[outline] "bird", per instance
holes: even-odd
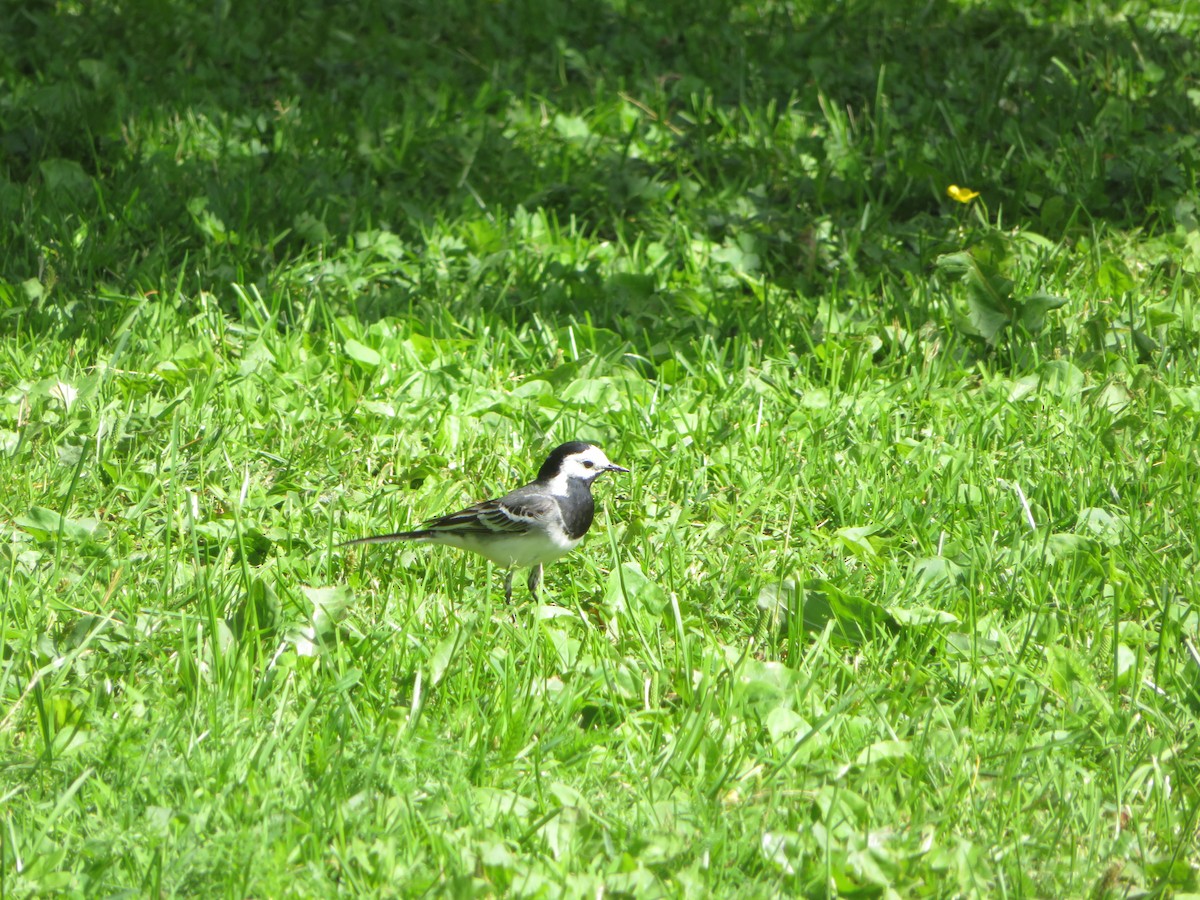
[[[581,441],[570,441],[555,448],[541,465],[535,480],[498,498],[479,502],[459,511],[428,520],[418,529],[349,540],[341,546],[362,545],[401,541],[441,544],[473,552],[506,569],[505,598],[511,605],[513,573],[517,568],[532,568],[527,583],[531,595],[536,601],[545,566],[568,553],[582,541],[594,519],[593,481],[606,472],[627,473],[631,470],[611,462],[597,445]]]

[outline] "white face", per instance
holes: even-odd
[[[627,471],[623,468],[614,465],[599,447],[591,446],[584,450],[566,457],[563,461],[560,471],[551,483],[551,488],[554,493],[566,493],[566,486],[569,479],[578,478],[590,483],[602,473],[610,470]]]

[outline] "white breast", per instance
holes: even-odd
[[[544,531],[536,531],[522,535],[488,537],[485,541],[474,535],[463,535],[444,533],[424,539],[429,542],[443,544],[476,553],[488,559],[496,565],[504,568],[517,567],[524,568],[552,562],[567,553],[579,544],[583,538],[572,540],[559,530],[553,535]]]

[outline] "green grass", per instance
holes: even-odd
[[[1,4],[0,64],[0,896],[397,896],[1184,896],[1200,892],[1200,553],[1200,188],[1200,4],[1127,2],[561,3],[155,4]],[[522,482],[558,441],[592,439],[633,472],[600,481],[598,518],[584,547],[548,570],[542,604],[503,605],[500,571],[448,549],[398,545],[338,549],[338,541],[400,527]],[[946,196],[952,183],[981,193],[965,205]]]

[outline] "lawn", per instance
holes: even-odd
[[[720,0],[570,4],[557,0],[239,3],[0,2],[0,896],[824,897],[1187,897],[1200,888],[1200,1]],[[585,545],[547,570],[541,599],[503,602],[503,571],[452,549],[406,544],[340,547],[341,541],[401,528],[526,482],[557,443],[590,439],[630,471],[597,482],[597,517]]]

